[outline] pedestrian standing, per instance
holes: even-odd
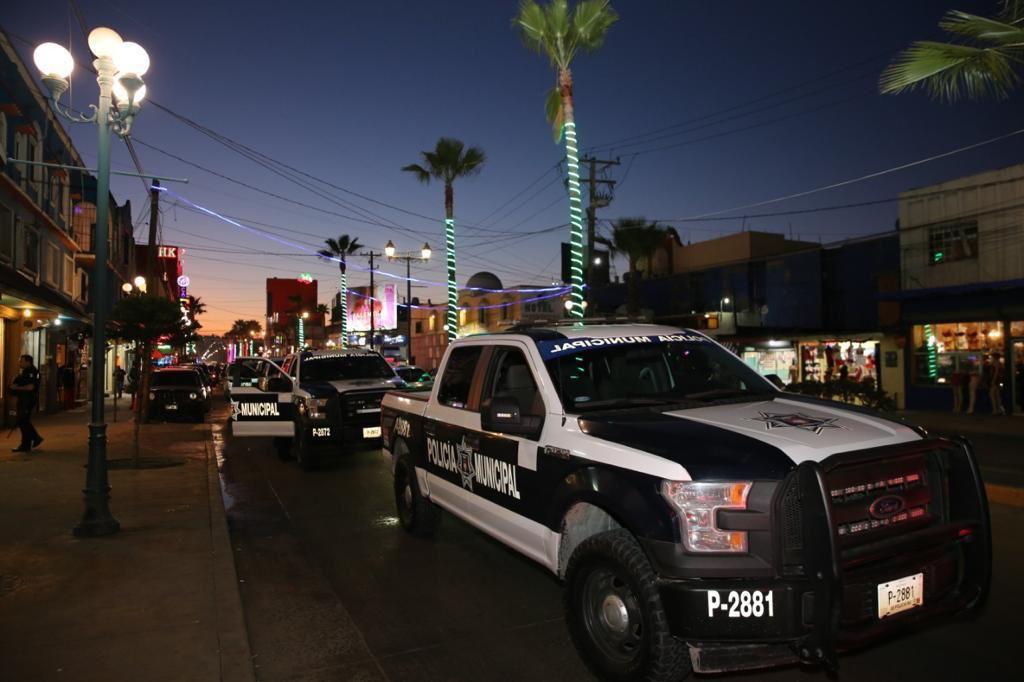
[[[1002,396],[1001,392],[1002,388],[1003,369],[1000,353],[991,353],[991,366],[989,388],[989,395],[992,407],[992,411],[994,415],[1005,415],[1006,413],[1002,403]]]
[[[114,387],[115,397],[119,399],[122,397],[125,386],[126,371],[120,366],[116,366],[113,373],[114,379]]]
[[[14,452],[30,452],[32,448],[39,446],[44,441],[31,422],[31,415],[37,404],[40,379],[39,372],[34,365],[33,356],[25,354],[21,356],[19,360],[20,373],[8,388],[17,396],[16,417],[16,423],[21,433],[21,441],[20,446],[11,450]]]
[[[981,380],[981,373],[976,361],[971,361],[969,365],[968,376],[968,407],[967,414],[973,414],[976,401],[977,393]]]
[[[966,377],[964,373],[959,370],[953,372],[950,378],[950,385],[952,389],[953,397],[953,413],[960,413],[963,408],[963,395],[964,385],[966,381]]]

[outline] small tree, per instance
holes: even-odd
[[[141,358],[141,373],[135,401],[136,411],[134,439],[134,455],[136,467],[139,459],[139,425],[147,416],[152,350],[156,340],[165,337],[185,336],[186,332],[179,306],[173,301],[155,296],[131,296],[117,302],[111,312],[109,324],[108,335],[126,342],[134,342]]]

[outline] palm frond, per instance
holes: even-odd
[[[363,244],[359,243],[358,238],[353,238],[349,241],[348,235],[345,235],[345,241],[348,243],[342,248],[343,253],[342,257],[355,254],[359,249],[363,248]]]
[[[573,18],[573,30],[576,47],[580,47],[588,52],[592,52],[600,48],[603,43],[609,29],[618,19],[618,15],[611,6],[609,0],[583,0],[576,6]]]
[[[564,120],[564,112],[560,89],[556,86],[550,89],[546,97],[545,105],[545,109],[547,120],[552,124],[554,141],[557,145],[560,141],[562,136]]]
[[[519,29],[520,36],[527,48],[541,54],[545,53],[547,48],[547,25],[545,11],[533,0],[521,0],[519,11],[513,20],[513,26]]]
[[[935,98],[954,101],[965,95],[974,98],[989,95],[1004,99],[1020,81],[1020,76],[1014,68],[1019,62],[1004,48],[984,48],[928,41],[918,41],[898,56],[881,74],[880,87],[882,93],[894,94],[920,87],[925,89]]]
[[[482,148],[473,146],[466,149],[460,160],[458,169],[460,176],[469,176],[478,174],[482,169],[486,161],[486,155]]]
[[[976,41],[992,43],[992,47],[1016,45],[1020,49],[1024,44],[1024,26],[1016,25],[997,19],[969,14],[961,11],[954,10],[949,12],[939,24],[942,29],[952,34],[966,37]]]
[[[429,184],[431,177],[431,173],[420,165],[418,164],[412,164],[402,167],[402,171],[413,173],[416,177],[418,181],[425,184]]]

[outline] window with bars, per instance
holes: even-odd
[[[75,269],[74,260],[71,256],[63,255],[63,268],[62,289],[64,293],[70,297],[74,297],[75,275]]]
[[[45,283],[55,288],[60,288],[60,278],[62,274],[63,264],[60,249],[53,242],[46,241],[43,250],[44,255],[43,270],[42,276]]]
[[[928,234],[929,264],[936,265],[949,262],[976,259],[978,255],[978,226],[976,220],[972,220],[941,225],[930,228]]]

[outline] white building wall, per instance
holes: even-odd
[[[1024,163],[1005,168],[913,190],[900,195],[900,236],[903,289],[914,289],[951,286],[981,282],[995,282],[1024,278]],[[929,234],[941,226],[966,222],[977,221],[977,257],[961,260],[933,263],[934,255],[929,245]]]

